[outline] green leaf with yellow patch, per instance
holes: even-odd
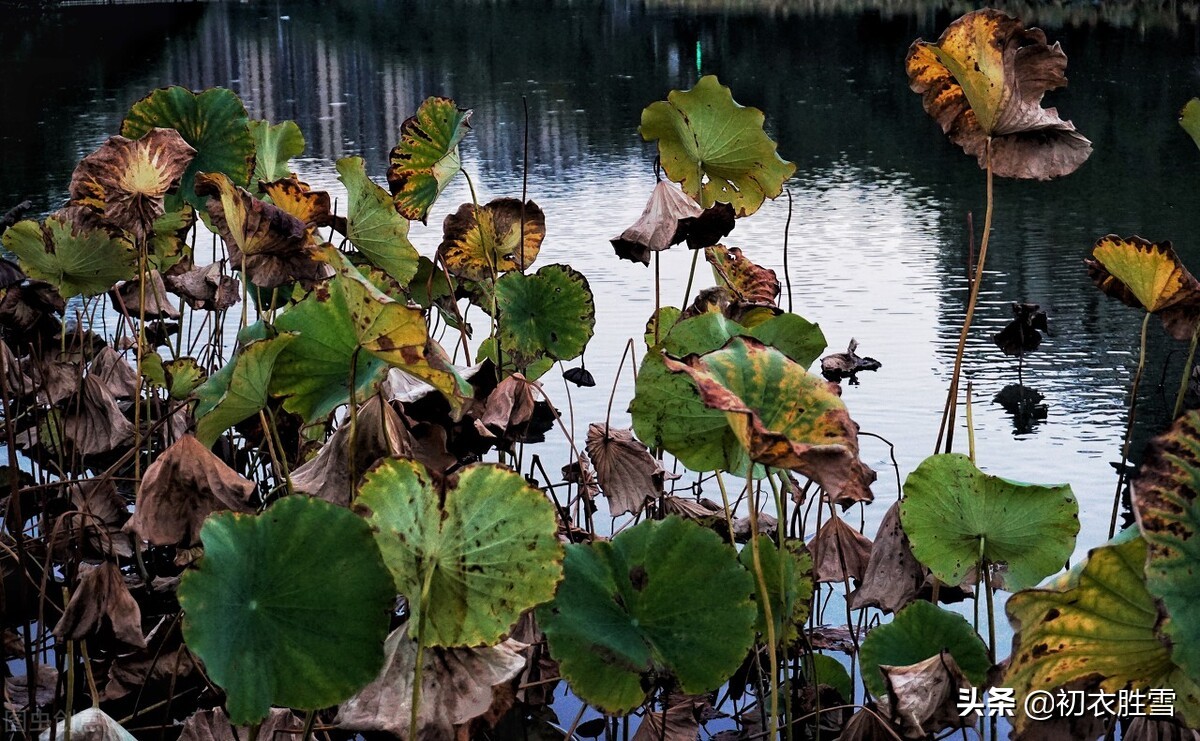
[[[498,198],[479,208],[472,204],[463,204],[456,213],[447,216],[443,225],[443,240],[439,246],[439,252],[449,272],[459,277],[475,281],[494,281],[502,272],[527,270],[536,259],[545,235],[545,217],[540,208],[532,201],[523,202],[512,198]]]
[[[131,244],[123,238],[113,237],[102,229],[76,228],[52,215],[42,224],[29,220],[21,221],[5,231],[2,238],[4,247],[18,256],[23,270],[29,277],[51,283],[63,298],[97,295],[108,291],[116,282],[133,278],[137,272],[137,255]]]
[[[395,209],[407,219],[426,222],[429,210],[448,184],[461,169],[458,145],[469,129],[470,110],[458,108],[452,99],[441,97],[429,97],[421,104],[415,115],[405,120],[401,126],[401,138],[390,154],[390,164],[387,177],[393,196]]]
[[[252,340],[243,346],[237,355],[211,376],[196,391],[199,402],[195,410],[197,439],[209,448],[223,432],[232,426],[256,414],[267,406],[268,393],[275,363],[279,355],[296,336],[291,334],[281,334],[275,337]]]
[[[418,269],[419,255],[408,239],[409,222],[396,212],[387,193],[367,176],[363,159],[358,156],[339,159],[336,166],[339,173],[339,179],[347,188],[348,196],[347,239],[374,264],[405,286],[414,278]]]
[[[1168,331],[1177,339],[1183,340],[1191,337],[1200,318],[1200,283],[1182,263],[1169,241],[1153,243],[1136,236],[1124,238],[1111,234],[1097,240],[1091,259],[1085,260],[1092,281],[1105,294],[1135,308],[1141,308],[1158,316]]]

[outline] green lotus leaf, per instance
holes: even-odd
[[[965,676],[976,686],[982,686],[991,665],[985,645],[966,620],[961,616],[923,600],[917,600],[900,611],[890,623],[881,625],[870,631],[860,647],[860,664],[866,688],[876,697],[883,697],[888,692],[879,666],[906,666],[918,663],[947,650],[953,657]],[[1019,691],[1017,697],[1025,697]]]
[[[1175,422],[1167,432],[1153,439],[1148,446],[1139,472],[1133,483],[1133,505],[1149,554],[1145,569],[1147,589],[1162,601],[1170,618],[1163,627],[1174,661],[1200,682],[1200,606],[1195,598],[1200,589],[1200,472],[1200,412],[1191,411]]]
[[[679,322],[682,312],[679,308],[671,306],[659,307],[657,312],[647,321],[643,337],[647,348],[653,350],[662,350],[662,344],[672,327]]]
[[[1185,105],[1180,114],[1179,122],[1181,126],[1192,139],[1197,146],[1200,147],[1200,98],[1193,98]]]
[[[815,684],[825,684],[836,690],[843,699],[849,700],[853,698],[853,683],[845,667],[835,658],[831,656],[814,652],[801,663],[808,675],[807,661],[812,661],[812,672],[811,681]]]
[[[298,125],[293,121],[288,120],[274,125],[265,120],[250,120],[249,125],[255,144],[255,160],[253,182],[270,182],[289,177],[290,173],[289,160],[303,154],[306,147],[305,139]]]
[[[983,473],[963,454],[946,454],[927,457],[906,479],[900,510],[901,521],[914,555],[943,582],[958,587],[982,558],[997,568],[1003,589],[1014,591],[1034,586],[1044,578],[1060,570],[1073,551],[1079,529],[1078,504],[1068,485],[1046,486],[1016,482]]]
[[[269,387],[275,362],[279,355],[296,336],[292,334],[282,334],[273,338],[254,340],[243,346],[239,353],[205,381],[196,391],[199,400],[195,411],[197,439],[207,447],[211,447],[222,433],[230,427],[256,414],[267,406]]]
[[[701,355],[690,355],[682,362],[667,357],[664,362],[669,371],[684,374],[695,383],[705,406],[725,413],[726,422],[751,460],[759,464],[797,471],[818,482],[836,501],[869,501],[872,497],[869,487],[876,475],[858,459],[857,426],[851,419],[843,402],[825,381],[811,374],[781,352],[752,338],[734,337],[720,350]]]
[[[563,582],[553,602],[538,609],[537,617],[564,677],[578,697],[608,713],[625,713],[645,702],[644,675],[671,673],[686,694],[699,694],[718,688],[739,667],[754,639],[753,625],[758,611],[751,599],[755,579],[739,564],[735,553],[715,532],[672,515],[660,521],[645,521],[618,534],[611,541],[567,546]]]
[[[426,310],[437,305],[438,301],[451,298],[454,292],[445,274],[439,266],[435,266],[432,260],[421,255],[418,260],[416,271],[408,284],[409,298]]]
[[[501,277],[495,285],[499,322],[497,335],[503,352],[509,355],[518,367],[524,367],[544,356],[558,361],[573,359],[582,353],[593,334],[595,319],[595,305],[587,279],[580,273],[567,265],[555,264],[543,267],[534,274],[511,272]]]
[[[408,598],[412,624],[419,626],[417,639],[425,646],[493,645],[510,629],[524,611],[551,599],[562,574],[562,547],[557,538],[557,519],[553,504],[540,492],[531,488],[519,474],[499,466],[478,464],[459,470],[456,485],[438,490],[422,466],[412,460],[387,459],[366,474],[355,504],[370,511],[369,520],[376,529],[376,539],[399,592]]]
[[[406,286],[417,273],[419,255],[408,239],[409,223],[396,212],[386,191],[370,180],[366,173],[364,160],[358,156],[337,160],[338,179],[347,187],[348,197],[347,239],[375,265]]]
[[[443,225],[443,238],[438,250],[449,272],[459,277],[475,281],[494,281],[501,272],[527,270],[536,259],[545,235],[545,218],[541,209],[531,200],[522,205],[521,200],[510,198],[498,198],[481,207],[471,203],[464,204],[454,213],[447,216]]]
[[[776,640],[790,643],[798,638],[798,629],[807,620],[814,589],[812,556],[801,542],[788,540],[782,552],[769,537],[761,534],[758,538],[760,562],[770,601]],[[767,634],[765,613],[762,607],[760,594],[756,589],[754,597],[759,612],[754,629],[765,639]],[[749,544],[739,552],[739,560],[745,568],[753,573],[753,553]]]
[[[137,272],[137,254],[127,240],[111,236],[102,229],[78,229],[52,215],[41,225],[31,220],[21,221],[4,232],[2,241],[5,248],[17,255],[23,270],[29,277],[53,284],[63,298],[70,298],[77,295],[92,296],[107,292],[116,282],[133,278]]]
[[[811,323],[796,314],[786,313],[772,317],[752,328],[748,328],[719,313],[708,312],[681,321],[670,329],[663,344],[665,350],[670,356],[683,357],[690,354],[702,354],[719,349],[735,336],[753,337],[775,348],[795,362],[807,368],[819,357],[826,347],[825,337],[819,326]]]
[[[196,220],[196,210],[184,203],[178,210],[165,212],[154,221],[147,245],[147,256],[149,266],[163,274],[184,260],[192,258],[191,246],[186,239]]]
[[[1015,631],[1011,660],[1000,685],[1014,688],[1018,699],[1035,690],[1051,691],[1078,680],[1113,694],[1119,690],[1174,689],[1176,710],[1192,728],[1200,721],[1200,687],[1171,659],[1171,650],[1157,632],[1161,618],[1153,595],[1147,590],[1143,569],[1147,553],[1146,542],[1131,528],[1108,544],[1092,550],[1084,562],[1040,588],[1022,591],[1010,597],[1005,608]],[[1029,721],[1021,702],[1017,704],[1015,724],[1019,733]]]
[[[741,106],[734,101],[729,88],[722,85],[714,75],[705,76],[689,91],[670,91],[667,101],[654,102],[642,112],[640,132],[645,141],[657,140],[662,166],[668,178],[679,183],[685,192],[707,209],[717,202],[731,203],[739,217],[754,214],[766,198],[775,198],[781,193],[783,184],[795,172],[795,165],[778,157],[775,144],[763,130],[764,116],[760,110]]]
[[[198,172],[225,173],[235,185],[244,187],[249,184],[255,161],[255,137],[250,128],[250,121],[241,100],[233,91],[223,88],[209,88],[197,94],[178,85],[156,90],[133,105],[122,124],[121,135],[135,140],[157,127],[175,129],[197,152],[180,181],[178,195],[199,211],[204,211],[205,198],[194,193],[195,176]]]
[[[394,587],[366,521],[349,511],[314,498],[292,496],[283,498],[259,516],[225,513],[209,517],[199,534],[205,551],[197,569],[182,575],[177,596],[184,612],[183,635],[189,649],[203,660],[207,677],[226,691],[226,707],[233,724],[254,723],[266,716],[272,704],[301,709],[317,709],[337,704],[376,677],[383,663],[383,649],[395,596]]]
[[[421,104],[416,114],[402,122],[400,142],[390,152],[390,164],[387,177],[394,199],[394,208],[407,219],[426,222],[429,210],[450,181],[461,169],[458,145],[469,129],[470,110],[458,108],[452,99],[441,97],[429,97]]]
[[[528,361],[523,367],[518,365],[514,360],[513,354],[505,346],[501,351],[502,359],[498,359],[495,338],[490,336],[481,341],[475,357],[477,363],[489,360],[499,369],[503,375],[509,375],[520,372],[529,381],[537,380],[551,369],[556,361],[545,355],[529,362],[527,357],[522,357],[522,361]]]
[[[183,357],[164,363],[164,379],[171,399],[182,400],[188,398],[193,391],[205,380],[205,372],[194,358]]]

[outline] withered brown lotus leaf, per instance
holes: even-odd
[[[1136,236],[1125,238],[1110,234],[1098,240],[1093,250],[1093,258],[1085,260],[1091,280],[1105,294],[1135,308],[1140,308],[1157,315],[1169,333],[1178,340],[1185,340],[1191,337],[1200,318],[1200,283],[1182,263],[1169,241],[1154,243]]]
[[[1035,303],[1011,302],[1014,319],[999,332],[993,336],[993,343],[1007,355],[1020,357],[1027,353],[1035,351],[1040,345],[1042,338],[1041,332],[1048,332],[1048,318],[1046,312],[1041,310],[1039,305]]]
[[[686,195],[671,182],[664,180],[657,183],[646,206],[638,220],[618,236],[610,240],[617,257],[649,265],[651,252],[661,251],[684,240],[687,235],[689,222],[702,214],[704,210],[696,201]]]
[[[662,494],[665,472],[660,462],[651,455],[646,445],[634,437],[632,430],[612,427],[604,423],[591,423],[588,428],[586,450],[594,464],[601,489],[608,500],[611,514],[615,516],[625,513],[638,514],[643,508],[647,500]]]
[[[781,291],[780,284],[774,270],[757,265],[743,255],[742,250],[736,247],[731,248],[719,244],[705,248],[705,259],[710,263],[716,280],[725,286],[735,300],[744,303],[775,306]]]
[[[492,706],[495,693],[524,669],[526,662],[523,653],[527,645],[506,638],[495,646],[475,648],[426,648],[422,655],[423,667],[417,725],[417,739],[455,739],[456,729],[487,713]],[[340,706],[336,722],[341,728],[359,731],[382,731],[406,739],[412,712],[412,685],[417,651],[416,642],[407,636],[407,624],[392,633],[385,641],[385,666],[377,678]]]
[[[224,173],[202,174],[196,176],[196,194],[208,197],[206,208],[228,251],[231,266],[244,271],[256,285],[262,288],[273,288],[295,280],[313,282],[332,276],[333,270],[320,256],[320,246],[313,243],[304,222],[280,208],[255,198],[245,189],[234,185]]]
[[[0,324],[18,334],[22,335],[31,334],[45,336],[51,336],[58,332],[61,324],[55,314],[61,315],[65,307],[65,301],[54,286],[48,282],[37,280],[28,280],[0,291]],[[10,340],[18,339],[10,336]]]
[[[184,723],[179,736],[179,741],[244,741],[250,737],[250,728],[246,726],[233,727],[223,706],[210,710],[204,710],[193,713]],[[271,708],[267,716],[258,727],[258,737],[264,741],[298,741],[304,734],[304,721],[290,710],[279,708]]]
[[[1043,94],[1066,85],[1065,71],[1067,60],[1058,43],[1047,46],[1045,32],[1036,28],[1026,29],[1020,20],[995,9],[972,11],[950,24],[935,44],[918,39],[911,45],[905,62],[911,89],[922,95],[924,108],[951,140],[977,159],[981,169],[988,164],[987,141],[991,138],[991,169],[998,176],[1042,180],[1066,175],[1076,170],[1091,154],[1091,142],[1076,131],[1073,124],[1060,118],[1055,108],[1041,108]]]
[[[699,734],[699,717],[700,704],[692,700],[688,700],[661,710],[648,710],[643,716],[642,721],[633,737],[633,741],[695,741]]]
[[[4,705],[6,722],[13,718],[13,714],[32,713],[36,708],[29,707],[29,676],[24,674],[6,678],[4,690]],[[47,664],[37,663],[34,667],[34,701],[37,707],[47,707],[56,700],[59,674],[55,667]],[[6,730],[10,732],[14,730],[10,725]],[[11,735],[16,738],[17,733]]]
[[[180,297],[193,309],[211,311],[223,310],[237,303],[241,296],[241,283],[234,277],[222,274],[220,263],[214,263],[206,266],[195,267],[185,272],[175,275],[165,275],[164,281],[167,288]]]
[[[83,455],[92,455],[108,453],[131,443],[134,431],[133,424],[124,416],[106,385],[100,378],[89,375],[84,377],[79,393],[78,404],[69,403],[63,421],[63,434],[73,444],[76,451]]]
[[[183,174],[197,152],[174,129],[154,128],[135,141],[121,136],[112,136],[94,152],[81,160],[72,175],[70,193],[73,204],[88,207],[102,213],[105,221],[129,232],[140,241],[151,231],[155,220],[164,213],[163,197],[177,187]]]
[[[925,585],[929,572],[913,555],[900,521],[898,503],[894,503],[885,514],[874,540],[860,587],[849,595],[849,603],[853,610],[873,606],[887,612],[896,612],[916,598]]]
[[[26,276],[17,263],[6,258],[0,258],[0,289],[5,289],[18,284],[25,280]]]
[[[81,532],[91,555],[96,554],[129,558],[134,554],[129,538],[121,529],[129,517],[126,501],[120,496],[111,477],[84,480],[68,487],[71,509],[60,518],[53,542],[56,554],[65,559],[68,550],[75,547]]]
[[[116,399],[129,399],[138,393],[139,385],[139,380],[134,368],[111,347],[104,347],[97,354],[88,367],[88,375],[93,376],[103,383],[108,392]]]
[[[43,360],[33,356],[28,356],[21,359],[21,366],[24,374],[32,383],[37,392],[37,401],[41,404],[56,405],[76,394],[80,390],[81,375],[77,364],[68,360],[56,359],[47,359]]]
[[[60,619],[52,632],[59,640],[79,640],[94,636],[111,637],[128,647],[143,648],[147,645],[141,628],[141,609],[131,593],[118,566],[112,562],[106,562],[83,572]]]
[[[897,720],[908,738],[924,738],[938,733],[945,729],[971,727],[978,721],[978,712],[961,713],[959,707],[959,689],[969,689],[971,685],[949,652],[943,649],[939,654],[909,666],[880,666],[888,694],[877,699],[881,709]]]
[[[482,437],[492,441],[502,449],[508,449],[514,443],[535,443],[545,441],[545,432],[554,425],[555,413],[547,401],[536,399],[534,392],[537,386],[519,373],[515,373],[502,381],[489,393],[482,410],[482,414],[474,423],[475,429]]]
[[[293,176],[271,182],[259,181],[259,188],[267,194],[274,205],[304,223],[311,236],[318,227],[332,226],[344,235],[346,229],[345,218],[336,216],[332,212],[329,193],[325,191],[315,191],[306,183]]]
[[[253,511],[246,503],[256,487],[254,483],[238,474],[190,434],[181,438],[165,451],[146,470],[138,493],[134,515],[125,526],[125,530],[154,545],[178,545],[187,547],[199,543],[199,532],[205,518],[214,511],[225,510],[247,513]]]
[[[144,316],[148,319],[178,319],[180,315],[178,310],[172,303],[166,289],[162,275],[156,270],[150,270],[149,274],[150,278],[144,289]],[[143,291],[140,277],[119,284],[110,291],[109,295],[114,309],[135,318],[142,316],[143,306],[142,299]]]
[[[197,667],[188,649],[176,640],[167,651],[151,638],[151,644],[135,653],[115,659],[109,669],[107,682],[101,692],[101,700],[106,702],[124,697],[151,683],[177,681],[192,674]]]
[[[839,741],[895,741],[898,735],[878,713],[867,708],[863,708],[857,712],[847,721],[838,737]]]
[[[377,394],[359,407],[356,414],[353,470],[350,458],[350,441],[351,427],[349,419],[342,423],[316,456],[296,469],[290,478],[295,491],[325,500],[340,506],[349,506],[357,480],[351,480],[351,469],[358,480],[379,460],[386,457],[410,457],[413,452],[412,440],[400,417],[389,403],[382,402]]]
[[[545,234],[545,218],[541,209],[531,200],[522,205],[520,199],[498,198],[477,209],[474,204],[464,204],[454,213],[447,216],[443,224],[443,238],[438,250],[448,270],[456,276],[477,281],[493,279],[503,272],[526,269],[535,261]]]
[[[662,500],[662,507],[665,514],[670,515],[677,515],[686,519],[698,521],[704,524],[712,524],[718,521],[724,526],[724,519],[722,506],[706,498],[696,499],[677,496],[665,496]],[[725,533],[727,536],[727,528],[725,528]]]
[[[829,582],[840,583],[852,578],[861,581],[868,565],[872,542],[848,524],[840,517],[830,517],[817,532],[809,544],[809,550],[813,554],[815,580],[819,583]]]

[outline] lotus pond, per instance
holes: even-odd
[[[1,551],[8,729],[19,735],[130,737],[663,738],[1164,737],[1200,726],[1193,533],[1200,524],[1200,396],[1190,374],[1200,323],[1194,180],[1200,124],[1191,11],[1023,9],[1027,17],[930,5],[918,15],[708,11],[608,4],[463,4],[408,3],[402,17],[374,3],[262,3],[16,15],[1,33],[5,59],[31,71],[1,83],[16,107],[4,131],[0,191],[16,208],[5,217],[0,378],[8,486]],[[1020,701],[991,717],[972,698],[1000,707],[1007,688]],[[96,51],[94,67],[65,62],[80,46]],[[1051,713],[1032,712],[1024,697],[1056,697]]]

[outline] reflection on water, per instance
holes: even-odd
[[[429,94],[447,94],[476,110],[463,156],[483,199],[520,193],[524,103],[529,113],[529,193],[548,214],[543,263],[569,260],[589,277],[598,296],[598,334],[586,361],[600,386],[574,392],[571,411],[577,432],[603,415],[623,345],[638,337],[654,303],[653,271],[615,258],[606,240],[637,218],[653,184],[652,151],[636,135],[640,109],[672,88],[690,86],[700,74],[717,73],[742,102],[763,108],[783,154],[797,162],[787,256],[796,311],[821,324],[835,352],[854,339],[884,367],[844,394],[862,428],[892,440],[904,474],[931,451],[966,294],[967,218],[982,222],[983,176],[972,161],[943,138],[907,87],[902,60],[913,37],[935,37],[958,9],[956,4],[862,2],[871,12],[833,13],[820,1],[766,3],[791,14],[682,13],[663,0],[567,2],[376,2],[276,2],[78,11],[0,28],[0,56],[23,64],[0,82],[8,113],[0,138],[0,207],[30,196],[42,212],[60,205],[73,163],[116,129],[129,104],[153,87],[226,85],[239,92],[254,116],[296,120],[308,137],[309,154],[298,166],[310,183],[341,193],[331,161],[358,153],[380,180],[401,122]],[[1081,263],[1095,238],[1110,231],[1176,240],[1186,261],[1200,266],[1200,194],[1194,186],[1198,154],[1175,123],[1176,110],[1199,89],[1195,16],[1172,6],[1170,22],[1131,25],[1098,15],[1051,33],[1069,53],[1071,86],[1051,100],[1095,143],[1096,154],[1077,174],[1055,183],[998,182],[996,228],[968,363],[981,465],[1015,479],[1070,481],[1083,502],[1085,533],[1100,533],[1105,525],[1136,343],[1139,316],[1093,290]],[[988,341],[1010,318],[1011,301],[1035,301],[1049,312],[1052,334],[1025,363],[1023,381],[1045,396],[1046,419],[1019,427],[993,396],[1017,379],[1017,367]],[[727,242],[781,272],[788,205],[783,198],[739,225]],[[1139,440],[1161,424],[1184,354],[1156,330]],[[438,244],[442,217],[470,196],[460,179],[412,239],[428,255]],[[664,301],[682,300],[691,255],[678,247],[662,257]],[[865,438],[863,455],[881,472],[890,466],[886,445]],[[565,389],[554,375],[547,388],[565,409]],[[883,474],[876,494],[890,498],[893,476]],[[631,395],[631,373],[624,372],[617,398]]]

